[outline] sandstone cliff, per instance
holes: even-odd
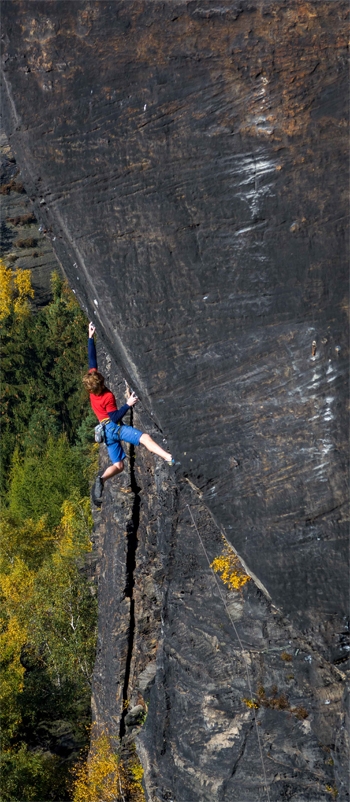
[[[346,799],[344,701],[347,658],[347,421],[345,411],[348,360],[346,256],[347,186],[347,4],[342,2],[175,2],[2,2],[5,127],[38,216],[51,237],[56,255],[89,317],[96,321],[108,372],[122,402],[125,378],[142,400],[134,421],[168,443],[179,463],[174,474],[138,451],[122,481],[109,489],[96,523],[96,543],[100,556],[100,621],[93,713],[100,727],[125,736],[137,722],[125,714],[125,704],[149,703],[147,719],[138,736],[148,800],[307,800]],[[238,593],[217,584],[210,564],[227,543],[233,548],[252,580]]]

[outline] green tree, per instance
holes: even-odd
[[[33,312],[29,306],[33,294],[28,271],[13,273],[1,263],[0,267],[1,299],[0,322],[2,395],[0,409],[2,425],[1,474],[2,503],[0,534],[0,644],[1,786],[3,802],[69,800],[69,771],[81,748],[87,745],[90,719],[91,676],[95,655],[97,606],[94,588],[87,578],[86,555],[91,548],[90,535],[92,524],[88,487],[98,454],[93,443],[93,421],[80,376],[86,368],[86,320],[68,287],[56,273],[52,280],[53,299],[45,309]]]
[[[71,447],[65,434],[55,438],[49,436],[44,452],[39,454],[29,448],[22,459],[19,453],[19,449],[16,449],[13,457],[7,498],[10,512],[21,520],[30,518],[36,521],[46,514],[50,528],[59,524],[61,513],[61,507],[64,500],[68,498],[74,488],[78,489],[83,496],[88,492],[88,483],[79,451]]]
[[[90,712],[91,677],[95,657],[97,608],[96,597],[84,571],[85,555],[91,548],[90,535],[92,523],[89,498],[82,498],[76,490],[62,505],[60,525],[51,531],[45,516],[37,522],[16,520],[9,511],[4,517],[1,530],[2,555],[0,565],[0,589],[2,604],[0,643],[1,655],[0,672],[1,722],[3,780],[10,800],[21,798],[41,800],[45,791],[45,799],[65,799],[62,789],[69,776],[69,764],[49,754],[53,743],[60,743],[60,730],[65,727],[72,742],[76,744],[76,755],[86,741]],[[55,700],[56,712],[52,703],[45,709],[42,702],[48,695]],[[52,796],[52,788],[60,789],[60,796]],[[10,795],[19,793],[26,786],[25,796]],[[51,795],[46,791],[51,776]],[[35,757],[27,747],[35,750]]]
[[[64,773],[60,775],[59,769],[62,763],[57,756],[40,750],[35,752],[29,750],[25,744],[21,743],[19,747],[3,752],[0,759],[1,783],[1,802],[17,802],[21,800],[28,802],[41,802],[51,800],[65,800],[69,799],[67,791]]]
[[[54,300],[43,309],[33,313],[20,314],[16,311],[14,302],[7,305],[7,315],[0,320],[0,378],[2,390],[0,409],[2,428],[1,471],[1,486],[3,494],[7,488],[12,454],[17,446],[21,455],[30,444],[35,448],[50,434],[54,436],[64,431],[70,444],[74,444],[78,430],[89,408],[88,402],[81,381],[81,376],[86,367],[86,319],[67,285],[54,275],[52,283]]]

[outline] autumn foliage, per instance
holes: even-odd
[[[224,549],[222,554],[213,560],[211,566],[214,571],[219,574],[225,585],[231,590],[239,590],[250,580],[250,576],[246,573],[241,565],[237,556],[225,541]]]
[[[110,738],[107,734],[103,733],[96,738],[92,738],[90,751],[88,759],[77,767],[74,772],[75,776],[73,790],[73,802],[144,802],[145,797],[142,785],[143,770],[135,750],[127,758],[117,754]]]
[[[17,317],[23,317],[30,313],[29,299],[34,299],[34,291],[31,284],[30,270],[21,270],[19,269],[14,272],[4,264],[3,260],[0,259],[0,320],[5,320],[10,314],[12,310]]]
[[[90,537],[92,525],[88,484],[97,458],[93,442],[93,424],[81,383],[81,376],[86,368],[86,320],[69,289],[57,275],[53,276],[53,299],[43,310],[35,311],[30,307],[34,295],[28,271],[12,271],[0,262],[0,319],[1,341],[2,502],[0,526],[0,654],[1,778],[2,802],[71,799],[70,768],[88,742],[90,715],[91,678],[96,646],[96,593],[86,568],[86,555],[91,549]],[[70,745],[66,754],[62,745],[67,741]]]

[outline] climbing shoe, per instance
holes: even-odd
[[[175,460],[173,457],[172,459],[167,461],[167,464],[171,467],[175,466]]]
[[[93,503],[97,506],[101,506],[102,502],[102,496],[104,487],[104,483],[100,473],[96,478],[92,488],[92,494],[91,492]]]

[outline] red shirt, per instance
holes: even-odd
[[[121,421],[124,415],[131,409],[127,403],[118,410],[115,397],[111,391],[105,388],[101,395],[90,393],[90,400],[91,406],[99,421],[108,419],[117,424]],[[97,362],[95,344],[93,337],[88,339],[89,374],[97,371]]]
[[[90,394],[90,401],[93,411],[97,417],[99,421],[101,421],[108,418],[108,413],[111,412],[117,411],[117,406],[115,397],[111,391],[106,388],[101,395]]]

